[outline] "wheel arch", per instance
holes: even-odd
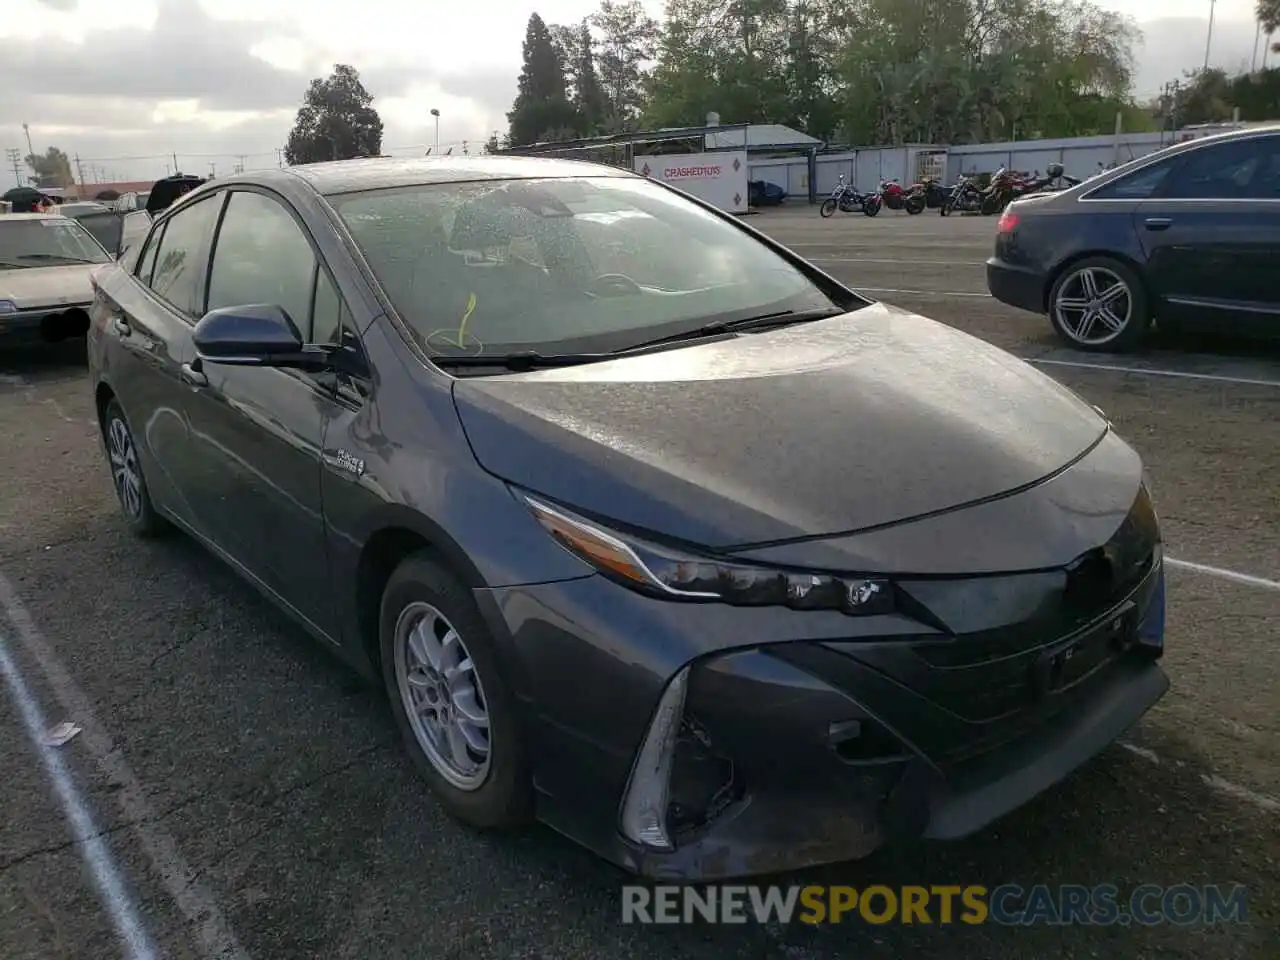
[[[382,596],[388,581],[395,569],[408,557],[418,553],[428,553],[456,576],[465,586],[474,591],[487,587],[478,569],[458,543],[438,524],[416,511],[402,505],[389,505],[375,514],[367,524],[356,565],[354,592],[355,615],[362,652],[375,669],[380,667],[380,616]]]

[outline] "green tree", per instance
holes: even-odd
[[[574,103],[581,117],[586,133],[599,133],[609,114],[608,106],[596,68],[595,41],[588,22],[579,24],[574,75]]]
[[[620,129],[631,127],[640,116],[645,100],[643,85],[648,65],[656,55],[660,31],[658,23],[649,16],[640,0],[602,0],[600,7],[588,22],[601,35],[597,72],[611,128]]]
[[[558,48],[548,27],[536,12],[529,19],[523,46],[523,68],[518,81],[518,92],[508,117],[511,143],[526,144],[567,134],[571,137],[580,125],[577,112],[568,97],[563,50]]]
[[[67,154],[57,147],[49,146],[43,154],[33,154],[25,156],[25,163],[32,173],[28,181],[37,186],[69,186],[75,182]]]
[[[1258,22],[1267,38],[1267,43],[1272,51],[1280,52],[1280,42],[1273,42],[1272,38],[1277,29],[1280,29],[1280,0],[1256,0],[1255,16]]]
[[[291,165],[380,155],[384,125],[372,104],[373,98],[364,87],[355,68],[338,63],[329,78],[312,80],[285,146],[285,158]]]

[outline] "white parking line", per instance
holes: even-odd
[[[1273,580],[1222,568],[1166,557],[1165,563],[1172,566],[1246,585],[1280,592],[1280,581]]]
[[[1202,774],[1199,778],[1203,784],[1218,792],[1249,803],[1268,813],[1280,815],[1280,800],[1227,780],[1213,774]],[[1155,751],[1124,741],[1118,741],[1118,745],[1125,750],[1154,764],[1161,765],[1163,761]]]
[[[9,651],[8,639],[0,632],[0,671],[17,706],[28,736],[36,750],[53,785],[64,814],[71,825],[73,834],[113,925],[131,960],[150,960],[157,955],[139,919],[136,908],[125,888],[113,859],[62,757],[42,737],[48,726],[47,720]]]
[[[992,298],[990,293],[942,291],[929,291],[894,288],[879,288],[854,285],[853,290],[880,293],[888,293],[917,296],[949,298],[953,297],[972,298]]]
[[[105,728],[94,715],[90,703],[37,628],[9,580],[0,573],[0,606],[17,632],[17,639],[40,668],[64,715],[73,720],[84,730],[75,742],[83,746],[95,760],[106,781],[112,785],[119,807],[164,887],[195,930],[202,954],[211,960],[249,960],[211,893],[195,878],[195,872],[182,855],[171,835],[164,830],[140,783]]]
[[[985,266],[985,261],[928,260],[892,258],[853,258],[831,257],[811,257],[806,258],[817,263],[831,262],[836,263],[863,263],[886,264],[900,264],[904,266],[927,265],[968,266]]]
[[[1168,370],[1076,361],[1032,358],[1027,358],[1030,363],[1088,369],[1093,369],[1139,375],[1160,376],[1173,378],[1190,379],[1258,386],[1280,387],[1280,380],[1266,380]]]

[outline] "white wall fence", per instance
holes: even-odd
[[[963,174],[990,173],[1002,166],[1013,170],[1044,173],[1049,163],[1062,163],[1067,175],[1082,178],[1098,173],[1099,165],[1108,166],[1152,153],[1170,142],[1167,133],[1133,133],[1080,138],[947,146],[916,144],[903,146],[857,148],[841,153],[820,154],[817,158],[817,195],[830,194],[840,175],[861,190],[874,190],[882,180],[896,179],[907,184],[918,178],[921,166],[941,153],[938,167],[945,167],[945,182],[950,183]],[[777,183],[796,201],[808,196],[808,160],[803,157],[776,159],[752,158],[749,163],[750,179]]]

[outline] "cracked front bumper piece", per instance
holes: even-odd
[[[910,687],[892,674],[904,675],[858,644],[794,643],[724,654],[682,672],[668,687],[632,773],[622,805],[620,863],[641,875],[672,880],[704,880],[772,872],[863,857],[885,842],[908,839],[957,839],[973,834],[1047,790],[1122,736],[1165,694],[1170,683],[1156,662],[1163,653],[1164,573],[1158,557],[1143,580],[1118,602],[1062,639],[1028,649],[1001,669],[990,663],[978,667],[987,684],[1005,689],[1004,699],[968,715],[944,705],[951,674],[967,672],[953,662]],[[703,770],[710,758],[721,760],[708,784]],[[1026,679],[1019,685],[1005,682],[1018,674]],[[908,643],[896,652],[910,657]]]

